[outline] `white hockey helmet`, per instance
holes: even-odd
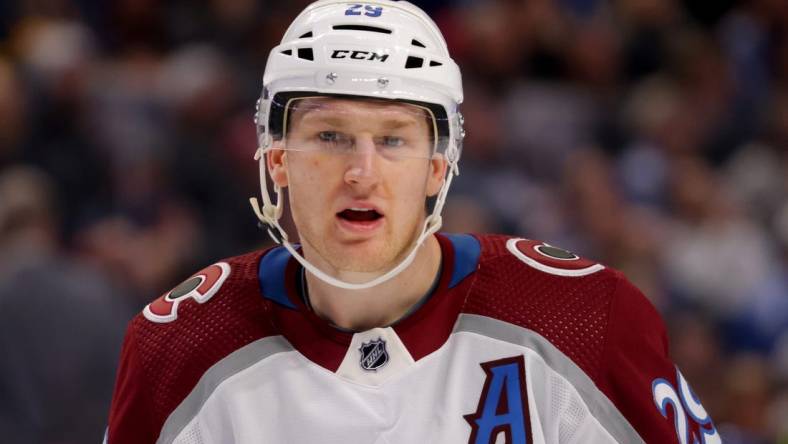
[[[442,208],[453,176],[459,174],[458,165],[464,134],[462,117],[458,109],[463,97],[459,67],[450,57],[446,43],[436,24],[418,7],[406,1],[380,0],[353,2],[338,0],[318,0],[300,13],[287,30],[280,44],[271,49],[264,74],[262,95],[257,103],[255,122],[257,127],[258,147],[255,157],[259,164],[263,204],[261,208],[255,197],[250,199],[253,209],[274,240],[284,246],[308,271],[329,284],[346,289],[359,289],[372,287],[394,277],[411,263],[423,241],[440,228]],[[435,145],[433,154],[443,155],[448,162],[447,175],[439,192],[431,214],[425,220],[422,231],[408,256],[397,266],[373,280],[365,283],[347,283],[325,273],[310,263],[293,248],[279,222],[283,207],[282,190],[275,186],[276,202],[268,193],[265,153],[271,149],[274,141],[284,137],[288,110],[299,98],[316,96],[359,97],[410,103],[428,111],[435,125]]]

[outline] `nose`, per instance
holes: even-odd
[[[349,185],[370,187],[375,185],[379,178],[377,168],[377,150],[372,136],[361,136],[356,138],[355,143],[355,149],[349,157],[348,166],[345,175],[345,180]]]

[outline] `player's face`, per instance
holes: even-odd
[[[439,191],[447,165],[442,156],[433,156],[432,122],[425,111],[415,106],[379,101],[319,98],[305,100],[290,114],[287,135],[269,154],[268,163],[272,178],[277,185],[289,188],[289,200],[292,214],[307,255],[313,250],[336,271],[367,272],[385,271],[403,259],[412,243],[420,233],[425,216],[425,200]]]

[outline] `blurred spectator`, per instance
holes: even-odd
[[[8,165],[21,156],[21,146],[25,143],[29,128],[29,123],[27,118],[28,108],[27,98],[24,92],[22,84],[16,71],[16,67],[0,56],[0,167]]]
[[[775,394],[769,389],[772,384],[771,377],[766,361],[759,355],[741,354],[734,357],[730,362],[725,373],[724,381],[727,398],[724,404],[724,409],[718,420],[722,436],[730,437],[733,442],[748,443],[766,443],[770,441],[766,435],[768,428],[769,415],[767,410],[770,404],[770,398]]]
[[[56,206],[53,196],[52,183],[41,171],[26,167],[11,167],[0,173],[0,355],[0,434],[10,442],[73,443],[100,440],[109,404],[115,365],[125,323],[131,312],[118,288],[96,271],[72,257],[65,256],[58,245]]]
[[[91,105],[88,94],[95,64],[95,42],[92,33],[81,23],[70,21],[28,18],[20,21],[12,37],[13,48],[20,58],[19,64],[25,83],[21,89],[29,94],[31,111],[23,115],[31,120],[21,126],[29,126],[29,140],[19,140],[25,143],[16,147],[18,160],[38,166],[51,175],[58,185],[54,191],[58,202],[67,201],[71,204],[61,207],[61,225],[67,240],[84,223],[88,222],[107,206],[110,192],[105,164],[96,143],[95,135],[88,118]]]
[[[726,318],[743,309],[756,285],[765,280],[775,262],[764,236],[757,228],[728,197],[729,193],[725,190],[705,164],[697,158],[686,158],[677,162],[672,180],[672,197],[678,218],[663,259],[668,276],[679,296],[700,304],[717,315]]]

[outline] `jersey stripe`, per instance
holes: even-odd
[[[205,372],[198,383],[180,405],[170,414],[165,423],[156,444],[170,444],[199,412],[208,399],[222,382],[255,364],[275,354],[294,350],[283,336],[272,336],[257,340],[237,350],[215,364]]]

